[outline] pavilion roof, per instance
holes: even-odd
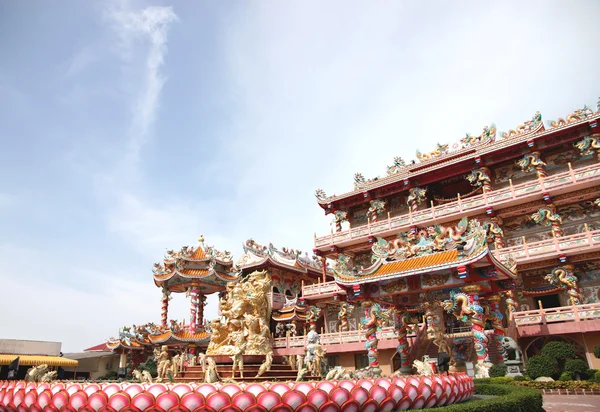
[[[512,146],[522,145],[528,141],[543,138],[556,132],[586,124],[600,118],[600,101],[596,112],[586,106],[582,109],[577,110],[557,122],[551,122],[547,130],[544,126],[541,115],[538,111],[530,121],[525,122],[514,130],[500,134],[500,138],[496,138],[497,131],[495,125],[484,128],[482,134],[478,136],[468,135],[455,145],[440,145],[430,153],[422,155],[418,152],[419,161],[406,164],[401,158],[396,158],[393,165],[387,167],[387,176],[365,179],[359,172],[355,176],[354,190],[340,195],[327,196],[323,190],[319,189],[315,192],[318,203],[325,209],[334,202],[354,196],[361,193],[395,183],[404,181],[434,170],[481,156],[500,150],[504,150]]]
[[[320,262],[315,258],[310,258],[306,252],[303,256],[299,250],[290,249],[286,248],[278,249],[271,243],[267,246],[261,246],[252,239],[248,239],[243,246],[244,253],[233,266],[241,271],[255,269],[267,265],[271,265],[299,273],[304,274],[311,274],[314,276],[321,276],[322,272],[322,267]],[[326,272],[332,277],[333,273],[329,267]]]
[[[239,280],[239,273],[233,266],[233,257],[228,251],[221,252],[210,246],[205,245],[203,237],[200,237],[199,244],[194,247],[184,246],[178,251],[168,250],[162,263],[155,263],[153,270],[153,276],[156,285],[173,292],[185,292],[192,286],[198,286],[202,294],[209,294],[223,290],[226,284],[230,282],[235,282]]]

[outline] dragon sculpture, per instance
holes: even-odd
[[[536,212],[531,215],[531,219],[537,224],[543,224],[551,226],[553,235],[556,237],[560,237],[564,235],[564,233],[561,227],[562,223],[562,217],[557,213],[555,208],[551,206],[544,206]]]
[[[317,189],[315,192],[315,196],[318,200],[322,200],[322,201],[327,199],[327,196],[324,190],[322,189]]]
[[[507,360],[505,351],[502,345],[502,339],[504,338],[506,331],[503,324],[504,315],[500,311],[499,306],[500,296],[496,295],[492,295],[486,299],[489,303],[489,306],[484,306],[485,316],[485,320],[489,321],[494,330],[494,334],[496,339],[496,344],[499,352],[504,360]]]
[[[600,159],[600,134],[597,133],[590,136],[587,136],[583,139],[573,144],[576,148],[580,151],[581,156],[592,155],[595,151],[599,161]]]
[[[578,285],[578,278],[573,273],[573,269],[572,265],[566,265],[564,266],[553,269],[550,274],[549,274],[544,277],[546,281],[555,286],[565,289],[570,301],[573,306],[581,304],[581,296]]]
[[[339,327],[339,332],[346,332],[350,330],[348,318],[353,312],[354,306],[349,304],[346,302],[341,302],[340,309],[338,313]]]
[[[370,202],[370,206],[367,212],[367,216],[370,222],[377,222],[378,220],[378,216],[381,214],[385,211],[386,202],[383,200],[377,199],[379,200],[373,200]]]
[[[445,250],[455,247],[457,243],[465,242],[465,238],[469,233],[469,227],[476,228],[478,224],[469,222],[467,217],[463,217],[456,226],[449,226],[435,225],[419,231],[415,233],[411,231],[400,233],[397,238],[390,242],[382,238],[378,238],[372,247],[372,261],[376,261],[377,259],[400,260],[431,253]]]
[[[514,130],[512,129],[505,133],[501,133],[502,139],[511,138],[525,134],[526,134],[535,130],[542,120],[542,115],[538,110],[534,115],[530,121],[527,121],[523,124],[519,126]]]
[[[495,249],[500,249],[506,247],[504,236],[504,231],[500,225],[503,223],[501,218],[499,216],[495,216],[488,221],[484,222],[483,227],[485,228],[487,237],[494,242]]]
[[[351,265],[350,257],[346,255],[340,254],[338,258],[334,267],[334,272],[339,275],[345,275],[347,276],[352,274],[353,270],[352,263]]]
[[[53,381],[56,377],[58,372],[49,370],[49,366],[46,364],[42,364],[28,369],[26,373],[25,380],[29,382],[45,382],[45,383]]]
[[[397,173],[401,171],[400,170],[406,166],[405,161],[400,157],[394,157],[393,161],[393,165],[387,167],[387,173],[388,175],[392,175]]]
[[[389,311],[384,310],[379,304],[368,300],[362,302],[362,306],[365,310],[365,318],[362,322],[362,326],[365,331],[365,335],[367,340],[366,344],[367,354],[369,361],[369,368],[379,368],[378,355],[378,339],[376,333],[382,327],[385,322],[390,322],[391,318]]]
[[[484,319],[485,313],[484,309],[479,303],[477,295],[468,296],[467,294],[460,292],[458,293],[450,292],[450,299],[442,302],[443,309],[452,314],[458,319],[464,322],[471,321],[474,339],[478,360],[478,364],[482,364],[488,360],[488,352],[487,347],[488,343],[488,339],[484,332],[485,323]]]
[[[407,335],[409,331],[415,323],[411,321],[409,312],[403,311],[396,311],[396,323],[395,327],[398,341],[397,351],[400,357],[401,361],[401,366],[402,370],[408,371],[410,369],[409,346]]]
[[[407,203],[412,213],[416,212],[418,210],[418,206],[426,199],[427,188],[421,188],[418,187],[409,189],[409,194],[407,197]]]
[[[465,178],[469,181],[472,186],[478,187],[482,187],[483,192],[489,192],[492,190],[491,185],[491,180],[489,174],[489,169],[485,167],[480,167],[482,168],[475,169],[469,174]]]
[[[343,211],[339,210],[334,213],[334,222],[336,230],[336,232],[341,232],[342,230],[342,223],[348,221],[347,217],[348,213],[347,211]]]
[[[422,154],[421,152],[417,150],[416,154],[417,158],[420,162],[424,162],[441,156],[448,153],[448,144],[441,144],[437,143],[436,146],[435,150],[432,151],[428,153]]]
[[[547,177],[546,168],[546,163],[541,160],[540,156],[540,152],[534,150],[534,152],[526,154],[523,158],[517,161],[517,165],[520,167],[523,172],[528,173],[533,170],[535,170],[538,178],[543,178]]]
[[[367,179],[360,173],[356,173],[354,176],[354,186],[355,190],[357,190],[363,187],[364,187],[365,184],[378,180],[378,178],[377,177],[372,179]]]
[[[574,111],[573,113],[568,115],[566,119],[560,118],[556,121],[550,121],[550,126],[554,128],[563,126],[580,121],[592,116],[594,114],[593,110],[584,105],[583,109],[579,109]]]
[[[466,136],[460,141],[463,148],[471,147],[479,143],[485,143],[494,141],[496,137],[496,126],[492,123],[489,127],[485,126],[481,135],[475,136],[466,133]]]

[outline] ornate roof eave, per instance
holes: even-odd
[[[506,276],[511,279],[515,279],[517,278],[517,274],[503,263],[494,257],[493,253],[488,253],[486,257],[489,262],[490,263],[497,268],[500,272]]]
[[[196,343],[206,341],[210,338],[210,334],[206,332],[199,332],[195,334],[191,334],[187,331],[183,330],[177,332],[167,331],[163,333],[156,335],[149,335],[150,341],[154,344],[184,343],[188,343],[192,342]]]
[[[430,167],[444,160],[463,161],[495,151],[502,148],[509,147],[523,143],[535,136],[536,139],[542,137],[550,135],[560,130],[578,126],[600,118],[600,112],[596,112],[592,116],[561,126],[545,129],[542,120],[535,128],[530,131],[511,138],[494,140],[494,142],[482,143],[461,149],[433,159],[420,163],[407,165],[397,173],[388,176],[384,176],[372,181],[366,183],[359,188],[339,195],[335,195],[328,197],[317,197],[317,201],[320,206],[326,209],[328,204],[350,197],[354,196],[360,193],[401,181],[408,178],[413,178],[426,172],[431,171]],[[411,170],[418,169],[413,172]]]
[[[335,281],[339,284],[345,286],[350,286],[356,284],[363,284],[389,280],[427,273],[437,271],[455,268],[459,266],[473,264],[485,258],[490,252],[486,244],[485,246],[478,251],[469,255],[443,264],[420,267],[418,268],[405,271],[395,272],[375,277],[367,277],[370,275],[351,277],[341,277],[337,274]],[[408,259],[419,259],[420,257]],[[371,275],[377,271],[372,271]],[[446,252],[437,252],[441,254]]]
[[[208,278],[215,277],[227,283],[230,282],[236,282],[239,278],[239,273],[235,273],[227,274],[227,276],[234,279],[229,279],[223,276],[223,274],[213,269],[206,269],[207,273],[201,276],[193,275],[186,274],[178,270],[174,270],[167,276],[158,278],[154,275],[155,284],[158,286],[162,286],[163,284],[176,277],[193,280],[198,278],[199,280]]]
[[[273,320],[278,322],[287,321],[304,321],[308,320],[306,314],[300,314],[295,311],[291,311],[293,312],[289,312],[277,314],[272,314],[272,318]]]
[[[144,348],[145,347],[139,344],[135,345],[130,345],[125,342],[126,341],[120,340],[118,341],[107,341],[106,344],[107,348],[108,348],[112,351],[114,351],[120,348],[135,350],[143,350]]]

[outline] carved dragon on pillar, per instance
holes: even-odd
[[[600,138],[600,134],[594,134],[590,136],[587,136],[578,142],[574,143],[574,147],[575,147],[580,151],[580,155],[584,156],[592,154],[596,152],[597,159],[600,160],[600,144],[599,140]]]
[[[506,247],[504,236],[504,232],[501,226],[500,226],[503,222],[499,216],[495,216],[488,221],[483,224],[484,228],[485,228],[487,237],[493,241],[496,249],[500,249]]]
[[[528,173],[533,170],[535,170],[538,178],[543,178],[547,177],[546,168],[546,163],[541,160],[540,156],[540,152],[536,151],[531,153],[526,154],[523,158],[517,161],[517,165],[520,167],[523,172]]]
[[[492,190],[491,185],[491,180],[489,174],[489,169],[484,167],[472,170],[470,174],[466,175],[466,179],[469,181],[472,186],[478,187],[482,187],[483,192],[489,192]]]
[[[561,227],[562,223],[562,218],[556,211],[554,207],[550,206],[544,206],[536,212],[531,215],[531,219],[537,224],[543,224],[548,225],[552,227],[552,232],[555,237],[560,237],[564,235],[564,233]]]
[[[367,212],[367,216],[370,221],[373,222],[377,222],[378,218],[378,216],[384,212],[385,210],[386,202],[383,200],[377,199],[379,200],[373,200],[370,202],[370,206]]]
[[[581,305],[581,294],[579,293],[578,278],[573,273],[573,269],[572,265],[565,265],[565,266],[556,268],[551,271],[551,273],[545,276],[545,280],[554,285],[565,289],[570,301],[571,305]]]
[[[407,203],[410,209],[413,213],[417,211],[420,204],[424,201],[426,197],[427,189],[417,187],[409,189],[409,194],[407,198]]]
[[[347,217],[348,213],[347,211],[346,211],[339,210],[334,213],[334,222],[336,230],[336,232],[341,232],[342,228],[342,223],[348,221]]]

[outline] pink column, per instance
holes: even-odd
[[[161,310],[161,325],[163,328],[167,328],[168,318],[168,307],[170,296],[170,292],[168,289],[164,288],[163,289],[162,303]]]
[[[202,294],[198,294],[198,300],[197,323],[198,327],[203,327],[204,323],[204,319],[203,315],[204,311],[204,307],[206,302],[206,296]]]
[[[197,315],[198,301],[199,291],[198,287],[193,287],[190,294],[190,321],[189,330],[190,334],[195,334],[197,330]]]

